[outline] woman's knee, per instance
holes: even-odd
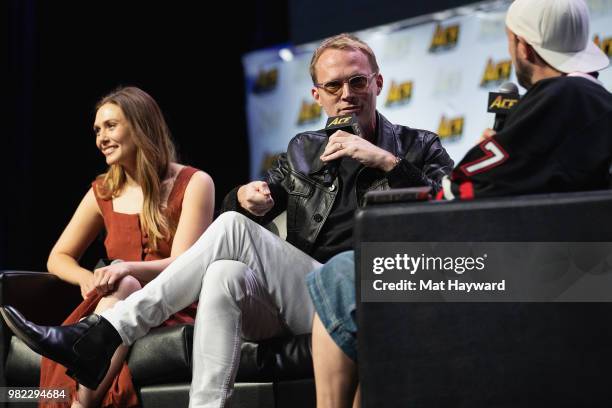
[[[119,299],[124,299],[132,293],[136,292],[142,288],[140,281],[131,275],[127,275],[118,282],[115,292],[111,295]]]
[[[110,308],[118,301],[127,298],[130,294],[135,292],[142,288],[142,286],[138,280],[132,276],[128,275],[123,278],[116,284],[116,288],[114,292],[102,298],[99,302],[95,310],[96,313],[99,313]]]

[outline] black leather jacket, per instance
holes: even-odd
[[[323,185],[323,176],[324,164],[319,158],[326,146],[328,139],[325,132],[301,132],[290,141],[287,152],[281,155],[273,168],[269,172],[266,180],[271,190],[275,205],[264,217],[257,217],[244,210],[237,202],[237,187],[228,193],[223,202],[222,211],[235,210],[262,224],[266,224],[283,211],[287,210],[287,241],[308,254],[326,220],[338,193],[338,179],[330,187]],[[418,186],[431,186],[435,192],[440,188],[440,179],[452,170],[453,162],[443,148],[437,135],[431,132],[392,124],[378,112],[376,145],[402,159],[395,168],[388,172],[366,167],[361,168],[357,177],[356,186],[358,202],[363,206],[363,196],[369,191]]]

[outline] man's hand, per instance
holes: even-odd
[[[483,133],[477,142],[477,144],[479,144],[486,140],[487,140],[496,134],[496,131],[492,129],[488,128],[484,130]]]
[[[374,145],[365,139],[361,137],[339,130],[334,133],[329,139],[328,143],[320,159],[324,162],[328,162],[343,157],[351,157],[367,167],[377,168],[386,172],[391,170],[397,164],[396,157],[389,152]]]
[[[105,267],[99,268],[94,271],[94,285],[95,289],[99,294],[104,295],[108,294],[114,291],[119,281],[124,277],[130,274],[130,262],[119,262]]]
[[[274,200],[272,199],[271,192],[266,182],[260,181],[254,181],[239,188],[237,195],[238,201],[242,208],[257,216],[264,216],[274,205]]]

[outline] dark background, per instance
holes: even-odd
[[[247,2],[217,1],[214,6],[203,2],[54,1],[5,0],[2,6],[4,84],[2,93],[4,104],[0,149],[2,173],[0,243],[0,269],[44,270],[48,253],[96,175],[105,171],[104,159],[95,147],[92,126],[95,101],[119,85],[135,85],[150,93],[158,102],[171,128],[182,162],[206,170],[216,183],[217,208],[224,194],[236,185],[248,181],[248,141],[244,106],[245,94],[241,57],[245,52],[278,44],[300,44],[345,31],[352,31],[469,3],[461,0],[439,0],[424,2],[397,2],[393,0],[361,0],[353,1],[255,0]],[[88,255],[85,266],[100,255],[99,247]]]

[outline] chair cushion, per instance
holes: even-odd
[[[28,347],[19,339],[12,335],[8,350],[5,368],[7,384],[17,386],[37,386],[40,381],[40,368],[41,356],[33,351]]]
[[[236,380],[238,382],[273,382],[313,378],[313,373],[311,349],[311,334],[295,336],[278,338],[256,343],[250,342],[244,342],[241,351],[241,360]]]
[[[175,325],[177,326],[155,328],[142,338],[136,341],[131,348],[128,358],[128,364],[135,385],[140,386],[170,383],[191,382],[191,356],[193,333],[193,325]]]
[[[153,329],[148,335],[135,342],[130,351],[128,362],[134,383],[138,387],[165,384],[189,383],[191,379],[191,356],[193,336],[193,325],[178,325]],[[237,382],[273,382],[298,379],[312,378],[313,374],[311,356],[310,335],[302,335],[293,337],[274,339],[258,343],[244,342],[242,347],[241,362],[237,376]],[[7,382],[12,385],[37,386],[40,378],[40,356],[27,347],[21,340],[12,336],[6,363]]]
[[[177,326],[158,328],[151,330],[148,335],[135,342],[131,349],[128,362],[134,383],[140,387],[168,383],[191,382],[193,325],[177,325]],[[271,382],[296,379],[312,378],[313,374],[310,341],[310,335],[302,335],[293,337],[274,339],[258,343],[244,342],[242,346],[240,366],[237,375],[236,382]]]

